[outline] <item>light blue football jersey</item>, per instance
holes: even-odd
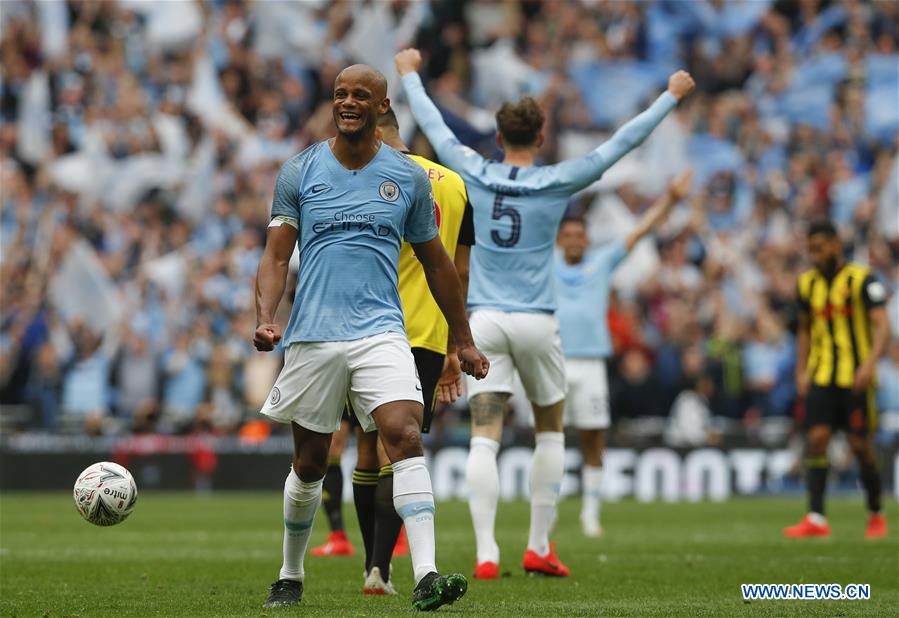
[[[608,243],[588,253],[581,262],[573,265],[567,264],[561,256],[556,256],[555,277],[557,288],[558,307],[557,314],[560,324],[561,345],[564,356],[568,358],[608,358],[613,352],[607,319],[608,303],[611,290],[611,279],[614,269],[627,255],[626,242],[618,240]]]
[[[430,241],[438,235],[431,185],[423,169],[408,157],[384,144],[372,160],[361,170],[348,170],[336,158],[325,140],[314,145],[285,162],[277,179],[271,217],[291,221],[297,226],[300,266],[297,290],[290,319],[284,335],[284,345],[300,342],[350,341],[391,331],[405,333],[403,315],[397,287],[397,266],[402,240],[417,243]]]
[[[434,148],[442,163],[463,176],[474,212],[476,243],[472,250],[468,306],[470,310],[489,309],[510,312],[555,312],[556,298],[553,274],[553,251],[556,234],[570,197],[599,179],[608,168],[641,143],[676,105],[676,99],[668,92],[663,93],[650,108],[624,125],[606,142],[583,157],[547,166],[516,167],[484,158],[458,141],[425,91],[418,74],[410,73],[402,78],[413,115]]]

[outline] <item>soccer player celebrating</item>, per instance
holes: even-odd
[[[859,463],[861,480],[865,490],[869,515],[866,538],[883,538],[887,531],[886,519],[881,510],[881,482],[871,434],[876,430],[877,414],[874,391],[876,363],[886,350],[890,336],[886,305],[886,289],[865,266],[845,261],[842,244],[835,228],[828,220],[811,223],[807,233],[807,246],[812,268],[800,276],[798,283],[799,318],[797,338],[796,378],[798,395],[805,398],[805,421],[807,428],[807,481],[809,497],[809,512],[798,524],[784,529],[784,536],[792,538],[829,536],[831,529],[825,517],[824,500],[828,471],[827,450],[833,431],[845,430],[851,448]]]
[[[533,98],[504,104],[497,114],[498,142],[506,153],[502,162],[488,161],[459,143],[424,90],[417,72],[422,60],[418,51],[410,48],[396,55],[395,61],[416,120],[443,163],[463,176],[474,211],[477,242],[472,252],[471,285],[468,301],[475,340],[491,361],[491,375],[482,383],[467,381],[472,417],[472,436],[467,471],[470,507],[478,549],[475,577],[489,579],[498,577],[499,551],[494,532],[499,486],[496,458],[501,437],[503,407],[512,391],[512,380],[516,368],[534,409],[536,440],[530,479],[531,513],[529,537],[523,564],[525,571],[565,577],[570,571],[556,556],[548,537],[555,515],[564,468],[563,414],[565,390],[564,364],[560,346],[553,277],[553,250],[556,233],[570,196],[598,179],[609,167],[641,142],[695,85],[687,73],[679,71],[669,79],[669,88],[648,110],[619,129],[610,140],[582,158],[543,167],[534,164],[542,142],[543,115]]]
[[[406,525],[415,579],[413,607],[429,611],[461,598],[468,585],[462,574],[439,575],[435,566],[434,505],[429,474],[423,457],[420,434],[423,412],[421,388],[405,331],[397,286],[397,265],[402,239],[409,241],[423,267],[429,288],[450,325],[462,371],[482,379],[490,365],[472,341],[458,276],[438,236],[431,189],[426,174],[411,159],[380,142],[375,135],[376,119],[389,108],[386,79],[371,67],[354,64],[336,77],[332,109],[338,136],[311,146],[285,163],[277,179],[266,246],[260,261],[256,287],[257,325],[253,343],[259,351],[271,351],[282,339],[281,329],[274,321],[275,311],[285,288],[289,261],[296,243],[300,254],[300,272],[291,316],[282,340],[286,347],[285,364],[261,413],[277,421],[291,424],[294,442],[293,464],[285,483],[283,565],[264,607],[292,606],[301,600],[304,576],[303,560],[321,493],[331,435],[338,427],[347,396],[364,429],[377,428],[394,470],[394,506]]]
[[[666,193],[643,217],[625,239],[608,243],[588,254],[590,243],[583,219],[564,219],[559,230],[558,244],[563,254],[556,260],[555,277],[558,294],[558,315],[568,388],[565,405],[566,421],[579,430],[581,450],[583,455],[582,480],[583,503],[580,519],[585,536],[596,537],[601,534],[600,517],[600,503],[604,434],[610,423],[609,396],[605,360],[612,354],[611,339],[608,331],[607,312],[612,272],[629,253],[640,239],[655,229],[668,215],[674,206],[688,194],[692,178],[692,172],[685,172],[671,182]]]
[[[458,362],[455,356],[447,322],[428,289],[424,272],[409,243],[403,243],[399,260],[399,292],[402,303],[406,329],[421,384],[424,403],[423,433],[429,432],[439,383],[444,391],[443,398],[449,401],[458,397],[461,378]],[[362,590],[366,594],[396,594],[389,579],[391,558],[402,522],[392,504],[394,473],[375,432],[365,433],[357,430],[359,456],[353,484],[355,504],[366,551],[365,569],[367,576]],[[463,291],[467,291],[470,246],[474,243],[473,215],[464,183],[458,174],[425,158],[412,154],[400,138],[397,120],[392,108],[378,118],[378,135],[384,143],[405,154],[425,171],[430,181],[435,199],[434,205],[440,239],[459,273]]]

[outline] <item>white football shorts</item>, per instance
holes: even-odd
[[[608,380],[604,359],[565,358],[565,367],[568,388],[565,405],[565,425],[574,427],[581,430],[607,429],[610,425],[610,412]]]
[[[321,433],[333,433],[339,429],[346,401],[349,400],[364,432],[376,429],[371,413],[379,406],[393,401],[408,400],[423,403],[421,387],[412,353],[406,336],[402,333],[388,332],[354,341],[294,343],[288,346],[283,367],[261,412],[275,421],[286,423],[294,422],[307,429]]]
[[[471,314],[470,325],[475,344],[491,363],[487,378],[478,380],[466,375],[466,384],[468,397],[487,392],[513,393],[514,374],[517,370],[529,401],[540,406],[550,406],[564,399],[566,387],[563,356],[561,350],[558,319],[553,315],[541,313],[505,312],[490,310],[476,310]]]

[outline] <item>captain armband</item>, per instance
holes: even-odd
[[[280,227],[281,225],[286,224],[298,230],[298,220],[294,218],[281,215],[273,217],[271,221],[268,226],[270,228],[276,227]]]

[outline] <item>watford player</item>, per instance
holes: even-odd
[[[798,396],[805,398],[807,437],[807,481],[809,497],[809,512],[799,524],[784,529],[784,536],[791,538],[830,536],[831,529],[825,517],[824,498],[829,467],[826,455],[833,431],[845,430],[851,448],[858,461],[870,515],[866,533],[867,538],[883,538],[886,534],[886,519],[881,510],[881,482],[872,436],[877,424],[877,413],[874,394],[876,361],[885,352],[889,338],[889,327],[885,306],[887,294],[884,285],[873,276],[867,266],[845,261],[842,244],[832,223],[820,220],[809,227],[807,238],[807,248],[813,268],[801,275],[798,282],[799,316],[796,371]]]

